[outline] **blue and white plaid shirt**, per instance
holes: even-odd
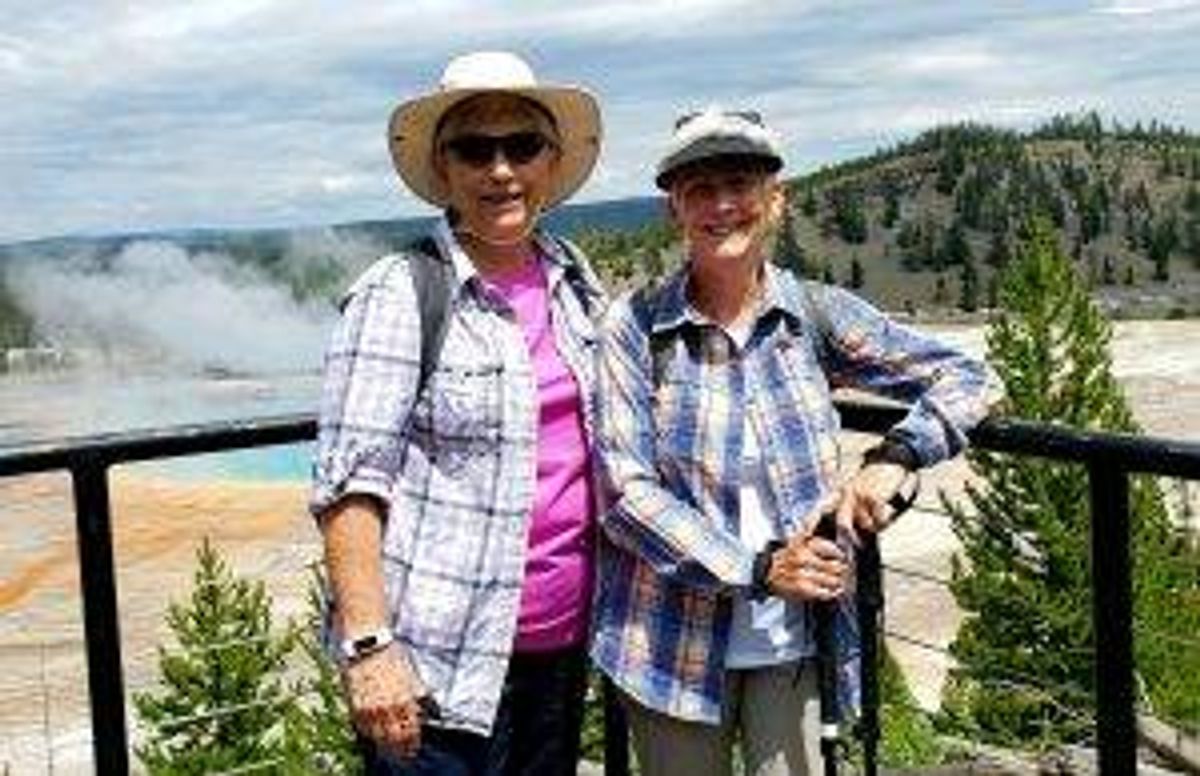
[[[525,564],[527,530],[536,492],[537,388],[523,332],[511,309],[480,282],[475,269],[443,219],[433,236],[454,267],[449,323],[439,361],[426,389],[413,407],[420,362],[420,320],[406,257],[388,256],[375,263],[352,287],[327,352],[310,511],[317,515],[347,494],[371,494],[387,505],[382,554],[387,599],[397,640],[408,648],[419,675],[441,707],[444,726],[489,734],[503,685],[515,631]],[[535,237],[545,261],[551,317],[558,350],[580,386],[589,440],[594,412],[593,391],[598,337],[588,312],[601,310],[602,292],[589,268],[575,264],[556,241],[540,234]]]
[[[839,481],[839,419],[830,397],[831,387],[856,386],[912,403],[911,412],[890,432],[910,445],[924,465],[952,456],[966,445],[965,432],[985,414],[986,371],[983,365],[894,322],[857,297],[836,288],[807,283],[768,264],[763,299],[744,350],[687,304],[685,267],[647,295],[644,310],[625,297],[609,309],[601,351],[599,446],[611,502],[600,518],[605,535],[600,544],[593,659],[623,689],[649,707],[682,719],[714,723],[719,721],[734,592],[748,588],[757,547],[746,547],[738,538],[742,446],[747,418],[758,437],[765,466],[765,485],[785,535],[792,535]],[[854,696],[857,643],[851,602],[846,600],[837,623],[845,687]]]

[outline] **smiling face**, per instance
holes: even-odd
[[[678,176],[670,188],[670,207],[674,220],[681,230],[689,256],[693,261],[704,263],[716,261],[744,263],[747,269],[756,268],[763,258],[764,248],[768,237],[782,216],[784,201],[783,189],[774,176],[748,165],[723,163],[718,160],[703,165]]]
[[[529,103],[511,95],[481,95],[452,108],[442,123],[435,145],[435,165],[448,190],[448,204],[458,215],[457,229],[490,244],[508,245],[520,242],[530,234],[543,207],[558,163],[557,135],[548,116]]]

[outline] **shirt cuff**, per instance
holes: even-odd
[[[314,517],[319,518],[338,502],[349,496],[356,495],[370,496],[378,499],[385,508],[390,506],[392,500],[391,489],[391,475],[381,470],[361,466],[339,482],[330,485],[317,487],[309,506],[310,512]]]

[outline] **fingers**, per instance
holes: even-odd
[[[359,731],[389,753],[402,758],[413,758],[419,749],[421,737],[421,712],[418,699],[422,686],[410,666],[395,649],[388,649],[346,667],[343,674],[353,721]]]
[[[402,703],[367,707],[355,709],[354,721],[361,733],[374,741],[377,746],[394,756],[404,759],[415,757],[419,751],[421,740],[420,716],[415,703]]]
[[[837,518],[839,527],[855,544],[859,544],[859,530],[877,533],[883,530],[890,522],[893,511],[888,502],[896,493],[907,475],[907,471],[898,465],[887,463],[874,463],[860,470],[846,485],[838,505]]]
[[[848,566],[843,551],[834,543],[814,536],[797,536],[784,548],[777,551],[773,559],[770,575],[771,589],[780,596],[792,600],[831,600],[843,594],[848,576]]]

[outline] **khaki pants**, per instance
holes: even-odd
[[[719,726],[679,720],[649,709],[628,696],[624,697],[634,749],[643,776],[731,776],[733,746],[738,743],[746,776],[803,776],[821,774],[819,701],[815,661],[804,661],[798,682],[796,663],[753,670],[729,670],[726,675],[726,692]]]

